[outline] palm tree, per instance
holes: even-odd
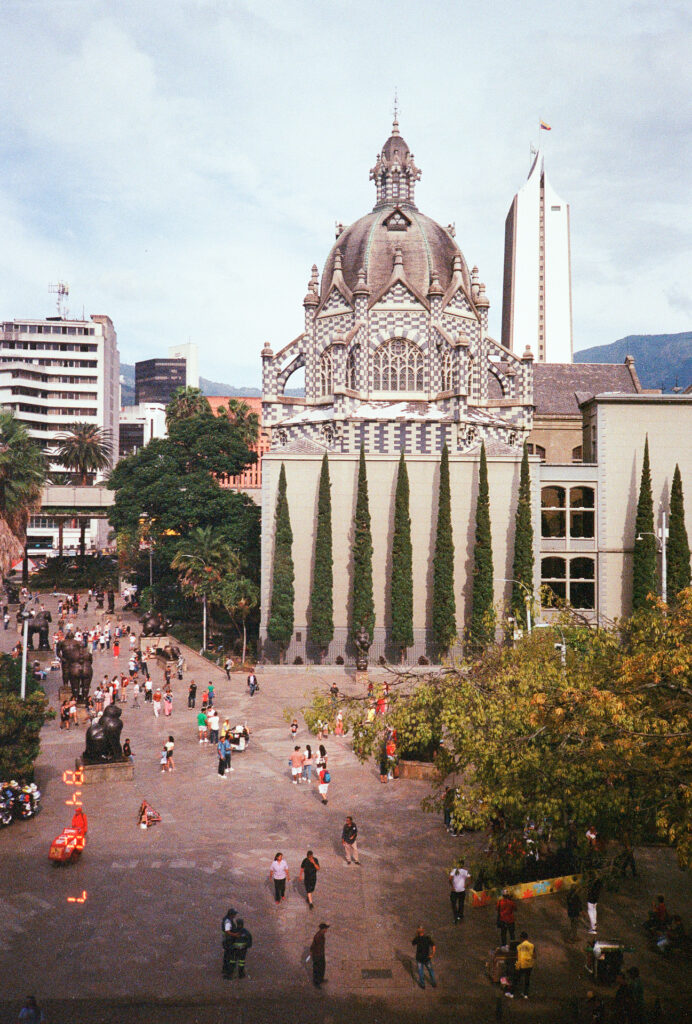
[[[241,440],[249,447],[257,444],[259,432],[259,419],[258,414],[252,411],[245,401],[231,398],[228,401],[227,411],[222,405],[217,411],[218,415],[228,414],[238,429]]]
[[[12,563],[24,553],[29,512],[40,505],[41,490],[45,477],[45,466],[41,449],[29,435],[25,426],[16,419],[12,411],[0,409],[0,569],[4,576],[10,570]]]
[[[173,420],[186,419],[204,412],[210,413],[210,407],[200,388],[188,387],[177,388],[166,408],[166,419],[167,427]]]
[[[183,591],[202,598],[203,606],[203,639],[202,650],[206,649],[207,602],[215,593],[223,576],[229,571],[238,571],[239,559],[219,529],[213,526],[194,528],[180,544],[170,566],[179,572],[179,579]]]
[[[95,424],[77,422],[70,425],[58,438],[58,444],[55,450],[55,460],[78,477],[80,486],[88,486],[89,477],[99,471],[107,469],[111,464],[113,452],[111,436],[109,431]]]
[[[221,582],[217,595],[219,601],[226,609],[236,625],[236,620],[240,620],[242,627],[243,644],[242,651],[242,663],[245,663],[247,647],[247,620],[250,614],[259,605],[259,588],[257,584],[245,577],[228,574]]]

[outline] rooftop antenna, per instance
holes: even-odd
[[[57,295],[56,305],[58,317],[62,319],[68,319],[67,298],[69,294],[69,285],[65,282],[60,281],[56,284],[49,284],[49,293]]]

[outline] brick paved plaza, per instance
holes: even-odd
[[[483,965],[497,938],[494,909],[468,910],[465,922],[453,927],[446,873],[462,852],[471,860],[483,837],[452,838],[443,829],[440,816],[420,809],[428,785],[405,780],[382,786],[375,764],[359,765],[346,738],[326,741],[332,778],[328,807],[320,804],[316,784],[292,786],[287,761],[293,745],[283,709],[297,710],[314,687],[355,685],[344,669],[260,669],[261,692],[249,699],[243,675],[230,678],[188,651],[186,680],[173,683],[173,717],[155,719],[150,705],[123,707],[123,739],[129,736],[135,756],[135,781],[82,789],[89,824],[88,845],[79,864],[56,869],[47,859],[50,841],[70,819],[70,789],[61,778],[84,748],[84,730],[60,732],[57,719],[46,726],[36,774],[44,806],[37,820],[15,823],[0,834],[2,892],[0,900],[0,1021],[13,1021],[26,993],[35,992],[53,1024],[109,1022],[281,1022],[496,1021],[536,1022],[585,1020],[583,1002],[590,981],[584,971],[582,946],[565,944],[565,909],[556,897],[539,898],[519,906],[518,921],[536,943],[538,958],[530,1002],[501,1000]],[[605,893],[599,906],[599,934],[624,938],[636,949],[625,961],[641,967],[648,1002],[660,996],[666,1021],[684,1021],[683,997],[690,980],[688,965],[664,961],[648,951],[640,923],[654,894],[665,891],[669,908],[690,922],[690,885],[668,851],[650,849],[638,852],[640,876],[616,894]],[[221,717],[249,723],[253,738],[248,751],[233,757],[234,772],[225,782],[218,777],[214,748],[197,742],[196,713],[187,709],[187,687],[193,677],[201,687],[213,678]],[[254,937],[246,980],[224,981],[221,976],[220,921],[229,905],[238,909]],[[412,976],[411,939],[419,921],[430,930],[437,944],[438,989],[418,990]],[[327,940],[327,986],[316,992],[305,957],[313,934],[322,919],[331,925]],[[313,914],[307,908],[297,869],[309,846],[321,862]],[[285,903],[276,909],[268,874],[275,851],[282,850],[292,870]],[[346,813],[358,823],[362,867],[346,866],[339,837]],[[162,814],[162,823],[145,832],[136,827],[137,810],[144,797]],[[108,652],[94,656],[94,683],[127,665],[124,652],[117,663]],[[169,731],[175,736],[175,773],[162,775],[158,763],[159,750]],[[58,672],[46,683],[53,706],[57,707]],[[0,632],[4,651],[16,642],[15,631]],[[300,718],[299,742],[313,741]],[[86,890],[85,903],[66,902]],[[163,678],[159,668],[151,669],[155,684]],[[46,600],[56,619],[56,599]],[[95,621],[79,613],[79,624]]]

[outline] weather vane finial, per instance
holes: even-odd
[[[398,118],[399,111],[398,100],[398,92],[395,86],[394,98],[393,115],[393,129],[392,134],[396,135],[399,134],[398,127],[399,129]]]

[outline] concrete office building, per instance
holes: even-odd
[[[119,457],[123,457],[134,453],[155,437],[165,437],[167,433],[165,411],[165,405],[160,403],[143,403],[135,406],[124,406],[120,412],[120,432]]]
[[[513,199],[505,224],[505,240],[502,333],[502,346],[520,353],[528,346],[536,353],[538,362],[557,363],[572,363],[573,354],[569,205],[557,195],[546,176],[543,153],[538,151],[526,182]]]
[[[170,348],[168,354],[170,358],[180,359],[181,358],[185,360],[186,368],[186,386],[199,388],[198,349],[196,343],[187,343],[182,345],[168,347]]]
[[[186,360],[182,358],[155,358],[135,362],[135,406],[150,403],[167,405],[177,388],[186,387]]]

